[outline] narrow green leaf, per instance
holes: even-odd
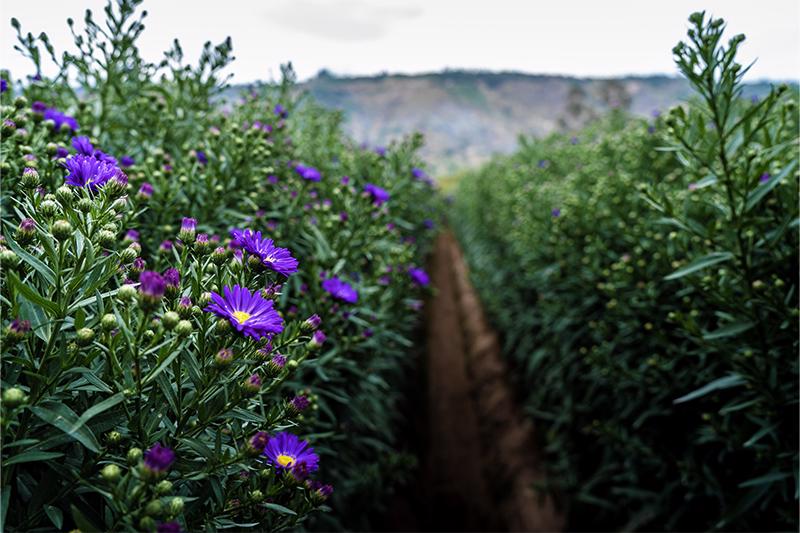
[[[753,190],[749,193],[745,205],[745,211],[749,211],[759,203],[766,195],[783,181],[794,169],[798,162],[798,159],[793,159],[791,163],[784,168],[777,176],[773,177],[765,183],[761,183]]]
[[[48,460],[62,457],[64,454],[60,452],[52,452],[37,450],[30,450],[13,456],[3,463],[3,467],[7,467],[16,464]]]
[[[760,485],[765,484],[770,484],[787,478],[791,476],[791,473],[783,472],[774,472],[746,481],[739,484],[738,487],[742,488]]]
[[[62,529],[63,523],[63,512],[58,508],[54,506],[50,505],[45,505],[44,508],[46,514],[53,524],[58,530]]]
[[[694,391],[674,400],[674,404],[686,402],[700,397],[714,391],[733,387],[741,385],[745,383],[745,379],[738,374],[733,373],[728,376],[717,379]]]
[[[729,252],[715,252],[696,259],[689,264],[664,277],[665,280],[672,280],[680,278],[716,264],[732,259],[734,256]]]
[[[714,340],[737,335],[754,327],[755,323],[748,321],[744,322],[737,322],[725,325],[725,326],[703,335],[703,340]]]
[[[24,298],[50,312],[51,315],[57,315],[59,309],[57,304],[51,300],[45,298],[38,293],[30,284],[24,283],[20,280],[16,273],[10,270],[7,270],[8,281],[14,288],[17,292],[21,294]]]
[[[275,503],[264,503],[263,505],[267,508],[271,509],[280,513],[295,516],[298,514],[296,512],[290,509]]]

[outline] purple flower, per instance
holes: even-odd
[[[286,357],[280,354],[275,354],[270,360],[267,364],[267,366],[273,375],[276,374],[285,367],[286,361]]]
[[[296,436],[287,432],[280,432],[271,439],[266,446],[264,452],[268,463],[277,469],[282,470],[290,469],[300,464],[304,464],[306,469],[310,472],[317,471],[319,458],[307,441],[301,440]]]
[[[317,314],[313,314],[306,319],[304,323],[309,329],[314,330],[318,329],[322,321],[321,317]]]
[[[243,229],[234,228],[230,233],[240,246],[249,253],[259,257],[263,265],[272,270],[287,277],[298,271],[298,261],[293,257],[288,249],[284,248],[276,247],[272,239],[263,238],[260,231],[254,232],[250,229]]]
[[[194,241],[197,224],[197,220],[193,218],[183,217],[179,233],[179,237],[182,241],[190,243]]]
[[[121,166],[125,167],[129,167],[134,165],[135,164],[135,160],[130,156],[125,156],[121,157],[120,162]]]
[[[80,129],[75,118],[62,113],[54,108],[46,108],[43,113],[44,120],[52,120],[54,123],[54,130],[59,131],[62,127],[65,124],[73,131]]]
[[[169,290],[175,291],[179,288],[180,282],[180,274],[178,270],[174,268],[168,268],[163,275],[165,282],[166,289]]]
[[[766,172],[762,174],[759,179],[760,183],[764,183],[768,182],[771,178],[770,174]]]
[[[381,157],[385,157],[387,150],[384,146],[378,146],[374,148],[374,152]]]
[[[322,288],[336,299],[353,304],[357,302],[358,298],[358,292],[350,285],[335,276],[327,279],[322,282]]]
[[[144,459],[144,466],[150,471],[156,473],[161,473],[167,471],[175,461],[175,453],[172,449],[163,446],[159,443],[155,443],[150,449],[145,452]]]
[[[267,177],[267,179],[269,183],[274,185],[278,183],[279,179],[278,177],[274,175],[271,175]]]
[[[56,159],[60,159],[68,157],[69,153],[69,151],[65,148],[60,146],[56,148],[56,152],[54,158]]]
[[[126,233],[124,237],[124,240],[128,240],[134,242],[138,242],[140,237],[140,235],[138,231],[134,229],[129,229]]]
[[[159,249],[161,251],[169,251],[173,249],[173,242],[170,240],[165,240],[160,244]]]
[[[9,326],[9,330],[18,336],[22,336],[28,333],[31,329],[31,322],[28,320],[14,319]]]
[[[312,167],[308,167],[299,164],[295,166],[295,171],[304,179],[308,181],[317,182],[321,181],[321,174],[318,169]]]
[[[47,110],[47,108],[46,104],[40,101],[34,101],[31,106],[31,110],[35,113],[42,114]]]
[[[280,104],[276,104],[274,107],[273,111],[275,116],[282,118],[286,118],[288,115],[288,113],[284,107]]]
[[[339,213],[339,217],[340,221],[344,222],[347,221],[349,217],[347,212],[346,211],[342,211]]]
[[[8,82],[4,78],[0,78],[0,93],[3,93],[7,91],[8,89]]]
[[[246,392],[249,392],[254,394],[259,392],[262,386],[262,380],[257,374],[253,374],[247,378],[243,384],[243,386]]]
[[[374,334],[374,332],[371,328],[367,328],[362,332],[363,337],[367,338],[371,338]]]
[[[347,185],[348,185],[350,181],[350,177],[348,176],[343,176],[340,181],[341,184],[346,186]]]
[[[143,271],[139,276],[139,280],[140,284],[139,289],[141,295],[148,301],[156,303],[163,297],[166,289],[166,282],[163,276],[157,272],[153,271]]]
[[[269,442],[270,438],[267,432],[262,431],[258,431],[250,438],[249,443],[251,449],[259,454],[263,453],[266,446]]]
[[[163,522],[158,524],[156,529],[156,533],[181,533],[182,531],[180,523],[176,521],[172,521],[170,522]]]
[[[86,136],[79,136],[71,138],[71,143],[73,147],[79,154],[84,155],[93,155],[94,149],[88,137]]]
[[[273,306],[273,301],[264,299],[257,292],[251,293],[249,289],[236,285],[231,288],[224,287],[224,297],[216,293],[210,294],[213,302],[205,308],[205,312],[211,312],[222,318],[227,318],[235,329],[244,335],[257,340],[283,331],[283,321]]]
[[[140,198],[144,199],[152,197],[153,192],[153,187],[149,182],[144,182],[140,187],[137,194]]]
[[[551,210],[551,216],[556,218],[560,216],[561,214],[561,212],[560,208],[555,208]]]
[[[234,354],[232,349],[228,348],[221,348],[215,356],[215,364],[221,367],[227,366],[233,360]]]
[[[196,158],[198,162],[202,165],[206,165],[208,163],[208,159],[206,155],[203,151],[197,150],[195,153]]]
[[[384,189],[373,184],[369,183],[364,186],[364,191],[370,195],[373,200],[374,205],[379,206],[386,202],[390,199],[389,193]]]
[[[119,168],[109,163],[100,161],[93,156],[81,155],[76,155],[69,158],[64,162],[64,167],[70,172],[65,179],[65,183],[72,186],[86,188],[94,192],[100,187],[104,185],[114,178],[121,172]]]
[[[423,270],[418,268],[413,267],[408,269],[408,273],[414,283],[418,285],[423,287],[429,285],[430,282],[428,274]]]
[[[423,180],[428,177],[427,176],[427,175],[422,169],[414,167],[416,168],[412,168],[412,175],[415,179],[419,180]]]
[[[423,222],[423,226],[427,229],[433,229],[435,226],[435,224],[433,220],[429,219],[425,219]]]
[[[310,341],[316,345],[316,346],[320,346],[323,345],[327,338],[327,337],[323,331],[319,330],[316,330],[312,336],[312,341]]]
[[[579,141],[577,137],[575,136],[574,136],[570,139],[570,143],[573,145],[577,145]]]
[[[308,398],[304,395],[297,395],[289,402],[292,409],[298,411],[296,412],[301,412],[308,408],[310,402]]]

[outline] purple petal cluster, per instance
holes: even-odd
[[[277,469],[282,470],[293,469],[298,466],[303,465],[305,470],[312,472],[317,470],[319,458],[307,441],[302,440],[293,434],[286,432],[280,432],[269,440],[264,450],[264,454],[268,463]]]
[[[69,172],[65,180],[66,184],[76,187],[87,188],[93,192],[121,174],[120,169],[113,164],[99,160],[93,156],[79,154],[69,158],[64,162],[64,166]]]
[[[304,179],[308,181],[317,182],[321,181],[321,174],[319,170],[313,167],[297,164],[294,170]]]
[[[167,471],[171,466],[175,460],[175,452],[170,448],[163,446],[159,443],[155,443],[144,455],[144,466],[152,472],[159,473]]]
[[[69,128],[70,130],[74,131],[79,129],[79,125],[74,117],[62,113],[54,108],[45,108],[43,112],[43,118],[46,120],[52,120],[55,125],[54,127],[58,132],[65,123]]]
[[[283,320],[273,306],[273,301],[264,299],[258,292],[252,292],[245,287],[235,285],[231,288],[226,286],[223,290],[224,296],[216,293],[211,294],[212,302],[204,311],[211,312],[222,318],[228,319],[233,327],[244,335],[257,340],[283,331]]]
[[[370,183],[369,183],[364,186],[364,191],[369,194],[373,201],[376,206],[379,206],[386,202],[390,199],[390,194],[384,189],[380,187]]]
[[[423,270],[419,268],[411,267],[413,268],[409,268],[408,273],[412,281],[417,285],[423,287],[429,285],[430,281],[428,274]]]
[[[358,298],[358,293],[351,285],[334,276],[326,279],[322,282],[322,288],[336,299],[353,304],[357,302]]]
[[[249,253],[255,255],[261,259],[262,264],[274,271],[287,277],[298,271],[298,261],[293,257],[288,249],[275,246],[272,239],[264,238],[260,231],[255,232],[250,229],[241,229],[235,228],[230,232],[236,243]]]

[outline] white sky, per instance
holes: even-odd
[[[281,62],[292,61],[301,80],[312,76],[323,67],[337,74],[414,73],[453,68],[503,70],[584,76],[606,76],[628,74],[675,73],[670,49],[685,36],[688,14],[702,8],[727,20],[730,34],[745,33],[748,38],[742,49],[741,62],[758,59],[748,78],[797,79],[800,71],[800,0],[789,0],[473,0],[146,0],[144,6],[149,12],[140,45],[144,57],[156,62],[175,36],[181,40],[187,59],[195,59],[206,39],[216,43],[231,35],[236,59],[231,68],[236,83],[277,78]],[[82,28],[83,10],[88,7],[100,16],[105,0],[0,0],[0,68],[10,68],[14,77],[32,73],[29,63],[12,48],[16,38],[8,22],[15,15],[26,31],[47,33],[59,51],[72,44],[65,18],[71,15]]]

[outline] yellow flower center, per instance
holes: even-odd
[[[252,316],[248,313],[243,311],[236,311],[232,313],[233,317],[241,324],[242,324],[246,321]]]
[[[295,459],[293,456],[282,454],[281,454],[277,456],[277,462],[283,467],[288,467],[292,465],[295,461]]]

